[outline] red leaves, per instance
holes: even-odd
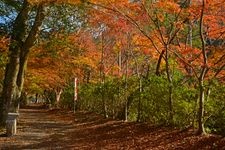
[[[161,0],[154,3],[145,1],[143,2],[134,2],[118,0],[105,1],[105,0],[96,1],[92,0],[90,6],[94,6],[88,13],[88,27],[86,31],[80,31],[77,33],[71,34],[66,37],[63,35],[57,35],[59,39],[65,38],[66,42],[65,43],[53,45],[51,49],[56,57],[55,58],[48,54],[43,58],[39,59],[34,57],[30,60],[33,66],[33,69],[36,69],[42,65],[50,64],[54,67],[47,67],[46,70],[49,70],[55,67],[60,70],[55,72],[47,71],[48,73],[56,74],[60,77],[65,75],[67,73],[71,75],[75,73],[82,76],[82,72],[86,66],[91,68],[94,73],[99,72],[99,70],[104,70],[106,74],[115,75],[119,73],[124,67],[118,66],[118,53],[121,52],[123,56],[122,63],[125,63],[125,52],[129,51],[129,53],[133,52],[133,56],[130,58],[129,65],[133,67],[134,63],[134,58],[138,59],[138,64],[145,63],[142,59],[151,56],[151,63],[155,63],[159,56],[160,51],[165,48],[165,44],[172,39],[172,40],[169,44],[169,52],[173,58],[180,58],[174,57],[174,52],[177,52],[183,60],[180,64],[184,70],[185,63],[187,62],[198,71],[204,65],[201,53],[201,47],[200,42],[196,39],[200,35],[194,35],[193,41],[193,47],[189,46],[185,43],[187,35],[188,25],[192,26],[193,34],[198,34],[198,26],[201,7],[201,1],[194,1],[187,7],[181,9],[180,5],[174,0]],[[206,5],[204,17],[204,35],[210,39],[224,39],[225,28],[224,27],[224,21],[225,21],[223,0],[214,0],[210,1],[206,1]],[[214,67],[219,57],[223,52],[218,51],[209,56],[208,68],[219,68],[223,63],[217,63],[216,67]],[[101,64],[100,59],[102,49],[104,52],[104,65]],[[39,51],[43,53],[47,51],[44,47],[40,47]],[[207,47],[208,55],[212,48]],[[69,2],[78,2],[70,0]],[[53,77],[59,79],[61,78]]]

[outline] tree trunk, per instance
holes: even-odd
[[[169,96],[168,102],[169,110],[168,114],[169,120],[169,124],[172,125],[173,123],[173,82],[170,68],[169,59],[168,45],[166,45],[165,48],[165,53],[166,57],[165,55],[166,69],[167,78],[169,85],[169,90],[168,88],[169,92],[168,90]]]
[[[140,122],[141,118],[141,103],[142,95],[141,97],[142,91],[142,80],[140,76],[139,77],[139,91],[138,104],[138,111],[137,122]]]
[[[19,58],[17,54],[10,53],[13,55],[10,60],[6,67],[5,78],[4,77],[3,89],[1,103],[0,110],[1,108],[0,120],[1,118],[1,124],[4,124],[6,119],[7,113],[10,111],[14,111],[10,109],[14,108],[12,106],[12,101],[13,103],[16,99],[17,91],[18,90],[17,88],[16,81],[19,68]]]
[[[101,42],[102,45],[101,50],[101,61],[100,72],[101,88],[101,94],[102,98],[103,108],[104,117],[107,118],[108,118],[107,107],[105,97],[105,75],[104,60],[104,36],[102,31]]]
[[[197,133],[200,134],[205,133],[204,124],[204,118],[203,120],[204,116],[204,108],[205,92],[203,83],[202,79],[200,82],[199,80],[199,101],[198,116],[198,129]]]
[[[202,53],[201,51],[203,58],[203,65],[201,67],[201,73],[199,77],[199,100],[198,117],[198,129],[197,133],[199,134],[203,134],[205,133],[204,124],[204,108],[205,94],[204,81],[205,75],[206,77],[208,63],[207,60],[208,59],[207,56],[205,47],[205,43],[203,27],[204,7],[205,9],[205,0],[203,0],[202,3],[202,7],[201,11],[199,28],[201,42],[202,46]]]
[[[119,80],[121,74],[122,66],[122,53],[120,49],[118,53],[118,58],[117,63],[119,67],[118,72],[118,77],[119,75],[118,80]],[[118,99],[120,102],[121,97],[121,93],[120,86],[117,86],[118,95]],[[119,116],[115,116],[114,119],[116,117],[121,119],[121,116],[117,117]],[[113,106],[115,107],[115,103]],[[115,108],[113,108],[114,110],[115,112]]]
[[[35,41],[36,41],[39,30],[45,15],[44,14],[44,9],[42,5],[37,6],[37,12],[35,20],[33,25],[27,37],[26,36],[27,24],[29,12],[31,8],[29,3],[25,0],[24,1],[21,10],[16,19],[14,23],[11,39],[9,49],[9,61],[6,66],[5,76],[4,80],[2,98],[0,104],[0,124],[4,124],[6,117],[7,113],[10,111],[16,111],[15,103],[17,106],[23,87],[24,77],[24,76],[26,65],[27,60],[30,48],[33,46]]]
[[[193,32],[191,20],[188,20],[188,25],[187,23],[188,27],[188,33],[187,38],[186,45],[190,45],[188,46],[192,48],[193,44]],[[190,78],[192,76],[193,70],[190,66],[187,66],[187,72]],[[186,1],[186,4],[188,8],[189,8],[191,4],[191,0],[187,0],[189,1]],[[189,57],[191,58],[190,62],[188,63],[192,64],[191,60],[192,60],[192,55],[191,53]]]
[[[27,61],[27,57],[23,57],[20,55],[19,70],[18,69],[17,82],[16,80],[18,90],[17,91],[17,98],[14,105],[16,109],[17,113],[18,112],[21,99],[21,94],[23,89],[25,72]]]
[[[131,40],[130,34],[128,32],[127,37],[127,42],[128,46],[127,47],[127,51],[125,51],[126,62],[125,67],[125,105],[124,110],[125,108],[124,113],[125,111],[124,116],[124,121],[127,121],[128,119],[128,106],[129,108],[128,103],[128,72],[129,58],[129,54],[128,50],[131,50],[130,44]]]
[[[9,61],[6,66],[5,76],[3,85],[3,89],[2,98],[0,104],[0,122],[1,124],[5,124],[6,116],[9,111],[15,111],[13,106],[12,103],[16,101],[17,97],[18,90],[17,83],[17,76],[19,71],[20,55],[21,50],[26,32],[26,24],[28,17],[29,9],[30,11],[29,3],[25,0],[22,7],[20,12],[17,17],[14,24],[10,43],[9,50]]]
[[[124,121],[127,121],[128,119],[128,78],[127,80],[128,76],[128,59],[126,56],[127,61],[126,59],[126,66],[125,81],[125,105],[124,110],[125,108],[124,113],[125,111],[124,116]]]
[[[174,119],[173,115],[174,117],[173,110],[173,88],[172,81],[170,81],[169,84],[169,119],[170,123],[169,121],[170,125],[173,125],[174,122],[173,117]]]
[[[142,78],[139,68],[138,61],[134,54],[132,50],[131,49],[131,54],[134,60],[136,68],[136,73],[138,78],[139,84],[138,82],[139,86],[138,99],[137,115],[137,120],[135,121],[140,122],[141,118],[141,108],[142,110],[141,106],[142,96],[141,97],[142,91]],[[147,72],[150,72],[149,71],[149,66],[148,64],[148,68]],[[148,73],[147,73],[146,77],[148,77]]]
[[[60,101],[61,95],[63,91],[61,88],[57,88],[55,91],[56,97],[56,103],[57,107],[59,107],[59,103]]]
[[[157,63],[156,72],[155,74],[158,76],[160,76],[160,70],[161,62],[163,58],[163,56],[165,52],[165,50],[161,50],[163,51],[161,52]]]

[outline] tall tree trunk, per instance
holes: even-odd
[[[118,77],[119,75],[118,79],[118,81],[121,75],[122,65],[122,52],[123,51],[119,50],[118,55],[118,61],[117,62],[119,67],[118,72]],[[117,86],[118,98],[119,102],[121,98],[121,90],[120,86]],[[115,109],[115,108],[114,107],[114,109]]]
[[[161,50],[163,51],[161,52],[157,62],[156,70],[155,74],[158,76],[160,76],[160,68],[163,57],[163,56],[165,52],[165,50]]]
[[[141,93],[142,95],[142,78],[139,67],[137,58],[136,57],[133,52],[133,50],[131,50],[131,54],[134,60],[136,68],[136,72],[138,79],[139,84],[138,82],[139,87],[138,100],[137,115],[137,120],[135,121],[140,122],[141,118],[141,109],[142,109],[141,107],[142,103],[141,105],[142,98]],[[149,66],[148,64],[148,70],[147,70],[149,73]],[[148,75],[145,76],[148,77]]]
[[[39,5],[37,8],[37,12],[35,20],[33,25],[27,37],[26,36],[26,31],[29,12],[31,8],[29,3],[25,0],[24,1],[21,10],[16,19],[14,23],[11,39],[9,50],[9,61],[6,66],[5,76],[4,80],[2,98],[0,104],[0,124],[4,124],[6,117],[7,113],[10,111],[16,111],[15,103],[16,104],[18,104],[18,100],[21,95],[22,89],[23,89],[24,75],[27,61],[30,48],[33,46],[35,41],[36,41],[39,30],[45,15],[44,14],[44,10],[43,5]]]
[[[205,133],[204,124],[204,105],[205,95],[204,84],[203,80],[200,80],[199,83],[199,101],[198,116],[198,129],[197,133],[200,134]]]
[[[125,66],[125,100],[124,115],[124,121],[127,121],[128,119],[128,111],[129,107],[130,103],[129,105],[128,94],[128,73],[129,57],[129,51],[131,51],[131,44],[130,46],[131,42],[131,36],[128,32],[127,34],[127,50],[125,52],[126,63]]]
[[[9,108],[13,108],[12,105],[12,103],[16,100],[17,90],[18,90],[16,82],[17,78],[17,76],[19,68],[19,59],[18,55],[16,51],[13,51],[10,56],[11,58],[9,62],[6,67],[5,78],[4,77],[3,89],[1,103],[0,110],[1,108],[0,120],[1,118],[1,124],[4,124],[6,117],[6,116],[9,111],[14,111]]]
[[[204,108],[205,94],[204,79],[206,75],[207,71],[208,62],[207,61],[207,56],[205,47],[205,43],[203,27],[204,12],[205,6],[205,0],[203,0],[202,3],[201,13],[200,18],[200,22],[199,26],[200,30],[199,29],[200,35],[200,36],[202,47],[202,53],[201,51],[203,58],[203,65],[201,67],[201,73],[199,77],[199,100],[198,117],[198,129],[197,133],[199,134],[203,134],[205,133],[204,124]]]
[[[192,24],[191,20],[188,20],[187,24],[188,28],[188,32],[186,41],[186,45],[187,45],[192,48],[193,44],[193,33]],[[187,72],[190,77],[192,76],[193,70],[190,66],[187,66]],[[191,0],[187,0],[186,3],[186,7],[188,7],[189,8],[191,4]],[[190,54],[189,57],[192,58],[192,54]],[[191,59],[189,63],[192,64]]]
[[[3,86],[2,98],[0,104],[0,123],[3,124],[5,123],[7,113],[10,111],[14,111],[14,106],[13,108],[12,103],[16,101],[17,97],[17,93],[18,89],[17,84],[17,77],[19,70],[20,54],[26,32],[26,23],[28,18],[28,14],[30,9],[29,4],[26,0],[24,0],[24,2],[20,12],[17,17],[14,23],[11,39],[9,49],[9,61],[6,66],[5,76]]]
[[[104,63],[104,36],[102,31],[101,40],[101,45],[102,43],[101,52],[101,63],[100,72],[101,88],[101,94],[102,98],[103,108],[104,117],[107,118],[108,118],[107,105],[106,106],[105,93],[105,70],[104,66],[105,68]]]
[[[165,47],[165,53],[166,69],[167,78],[169,85],[169,90],[168,88],[169,97],[168,102],[169,110],[168,115],[169,113],[168,117],[169,115],[169,124],[172,125],[173,123],[173,82],[171,72],[169,61],[169,57],[168,46],[167,44]]]
[[[57,108],[59,105],[59,104],[62,92],[63,92],[62,88],[56,88],[55,91],[56,98],[56,102]]]
[[[19,68],[17,77],[17,81],[16,81],[18,89],[17,92],[17,99],[14,105],[17,110],[19,107],[19,103],[21,95],[23,89],[25,74],[26,67],[27,65],[28,57],[30,50],[37,38],[38,34],[39,33],[42,22],[45,16],[44,12],[44,8],[43,5],[38,5],[37,9],[37,13],[35,19],[35,21],[29,33],[27,38],[26,39],[21,48],[20,55],[19,64]]]
[[[138,104],[138,111],[137,122],[140,122],[141,120],[141,108],[142,110],[141,105],[142,95],[141,97],[142,91],[142,80],[140,76],[139,78],[139,91]]]
[[[23,89],[25,72],[27,62],[27,58],[23,57],[20,55],[19,68],[16,82],[17,86],[17,96],[16,96],[17,98],[14,105],[16,109],[17,112],[19,109],[19,104],[21,100],[21,94]]]
[[[126,65],[125,70],[126,68],[125,73],[125,102],[124,113],[125,111],[124,116],[124,121],[127,121],[128,119],[128,55],[126,52]]]

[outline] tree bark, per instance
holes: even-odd
[[[141,108],[142,94],[141,96],[142,92],[142,80],[140,76],[139,77],[139,91],[138,104],[138,111],[137,122],[140,122],[141,120]]]
[[[204,108],[205,94],[204,81],[205,75],[206,77],[208,63],[207,62],[207,56],[205,47],[205,43],[203,27],[204,10],[205,6],[205,0],[202,1],[202,6],[200,18],[200,22],[199,29],[200,27],[199,33],[200,31],[200,36],[202,47],[202,53],[201,51],[203,58],[203,65],[201,67],[201,73],[199,77],[199,100],[198,117],[198,129],[197,134],[203,134],[205,133],[204,124]]]
[[[19,109],[19,104],[21,95],[23,88],[25,75],[26,67],[28,59],[28,56],[30,52],[31,47],[33,46],[37,38],[41,26],[45,16],[44,12],[44,8],[43,5],[38,5],[37,8],[37,13],[36,15],[34,24],[31,29],[28,35],[28,36],[23,44],[21,48],[20,55],[19,68],[17,78],[17,82],[16,80],[18,90],[17,91],[17,98],[14,105],[15,105],[16,108]]]
[[[125,73],[125,105],[124,110],[125,108],[124,113],[125,111],[124,116],[124,121],[127,121],[128,119],[128,55],[126,52],[126,63],[125,70],[126,68]]]
[[[204,85],[203,81],[199,81],[199,87],[200,85],[199,90],[199,101],[198,116],[198,129],[197,133],[199,134],[203,134],[205,133],[204,124],[204,106],[205,94]]]
[[[104,117],[107,118],[108,118],[108,114],[106,102],[105,97],[105,70],[104,66],[105,68],[104,63],[104,36],[102,31],[101,40],[101,45],[102,43],[101,47],[102,45],[101,50],[101,60],[100,73],[101,89],[101,94],[102,98],[103,108]]]
[[[25,0],[22,7],[20,12],[17,17],[14,24],[9,48],[9,61],[6,66],[5,76],[4,80],[3,87],[2,97],[0,105],[0,122],[1,124],[5,124],[6,116],[9,111],[14,111],[13,108],[12,103],[16,101],[18,90],[17,83],[17,76],[19,71],[20,55],[21,50],[25,36],[26,32],[26,23],[28,18],[28,14],[30,9],[29,3]]]
[[[30,49],[34,44],[37,38],[38,32],[44,18],[44,10],[43,5],[40,4],[37,8],[37,12],[35,20],[33,25],[27,37],[26,36],[26,31],[28,18],[31,7],[27,0],[24,0],[21,10],[18,15],[14,23],[9,50],[9,61],[6,66],[5,76],[4,80],[2,98],[0,104],[0,123],[3,124],[5,123],[7,113],[10,111],[15,112],[18,105],[19,98],[21,94],[23,88],[24,76],[28,56]]]
[[[57,88],[55,91],[56,97],[56,103],[57,107],[59,107],[59,103],[60,101],[61,95],[63,91],[61,88]]]
[[[128,121],[128,111],[129,107],[128,96],[128,71],[129,67],[128,69],[129,65],[129,51],[131,51],[131,44],[130,46],[131,42],[131,36],[128,32],[127,34],[127,50],[125,52],[125,56],[126,60],[125,65],[125,102],[124,113],[125,111],[124,116],[124,121]]]
[[[158,60],[156,68],[156,73],[154,73],[158,76],[160,76],[160,68],[163,57],[163,56],[165,52],[165,50],[161,50],[163,51],[161,52],[159,57]]]
[[[169,61],[169,58],[168,45],[165,45],[165,54],[166,70],[167,78],[169,85],[169,99],[168,103],[169,109],[168,115],[169,113],[168,117],[169,115],[169,124],[172,125],[173,123],[173,82],[171,72]]]

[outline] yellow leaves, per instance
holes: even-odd
[[[146,55],[148,54],[149,56],[150,52],[149,49],[151,48],[151,44],[148,39],[144,36],[142,36],[137,34],[132,37],[132,42],[134,46],[134,51],[144,53]]]
[[[9,44],[9,38],[5,37],[1,37],[0,40],[0,52],[4,52],[8,50]]]
[[[161,1],[156,3],[155,8],[159,9],[163,9],[161,10],[171,13],[178,13],[180,11],[180,7],[177,3],[172,0],[167,0],[165,1]]]
[[[92,68],[96,69],[97,68],[98,58],[94,57],[78,56],[80,57],[76,57],[73,61],[74,64],[76,65],[80,65],[81,66],[86,65]]]
[[[34,69],[36,68],[29,68],[29,72],[27,76],[25,84],[26,84],[27,88],[39,88],[53,88],[55,86],[61,85],[65,83],[64,79],[59,76],[58,77],[57,68],[52,69],[44,68]]]
[[[183,21],[177,21],[179,22],[175,22],[174,25],[176,28],[177,29],[183,29],[184,25]]]
[[[117,65],[115,65],[112,67],[112,71],[115,72],[116,71],[118,72],[122,69]]]
[[[113,51],[116,53],[120,52],[121,51],[122,45],[121,41],[116,41],[116,42],[113,47]]]
[[[158,20],[161,22],[165,21],[164,20],[164,18],[163,14],[159,14],[158,16]]]

